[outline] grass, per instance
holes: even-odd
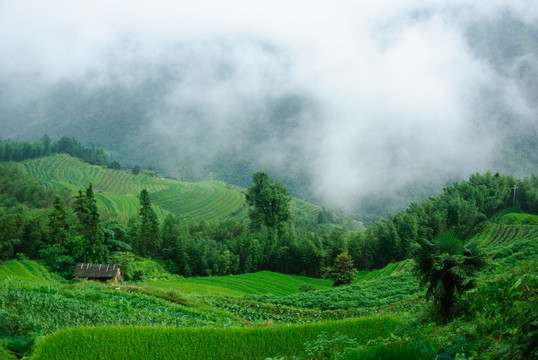
[[[359,271],[356,278],[353,283],[360,283],[383,278],[388,276],[395,275],[403,271],[409,271],[413,266],[413,260],[405,260],[399,262],[391,263],[381,269],[369,271]]]
[[[332,285],[332,281],[323,279],[317,279],[294,275],[288,275],[266,271],[261,272],[245,274],[215,277],[205,277],[154,281],[143,283],[149,286],[176,290],[189,294],[193,293],[207,295],[226,295],[237,296],[249,294],[271,294],[279,296],[290,295],[296,293],[302,284],[306,284],[311,285],[318,289],[329,289]]]
[[[50,284],[59,279],[54,277],[43,267],[33,261],[23,260],[9,260],[0,266],[0,279],[13,279],[21,281],[26,281],[41,284]]]
[[[130,359],[259,359],[276,356],[305,356],[305,343],[314,341],[319,333],[326,332],[331,334],[338,332],[353,338],[362,344],[372,338],[389,336],[392,329],[403,324],[400,320],[390,317],[368,317],[368,318],[299,325],[244,328],[211,329],[206,327],[202,329],[150,327],[106,327],[65,329],[48,336],[37,343],[32,359],[40,360],[53,359],[87,359],[104,358],[113,360]]]

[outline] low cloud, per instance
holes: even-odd
[[[493,27],[507,17],[521,28],[537,34],[538,9],[529,1],[439,1],[384,1],[374,4],[314,1],[256,3],[200,1],[196,3],[165,1],[144,5],[130,2],[6,1],[0,3],[1,78],[13,80],[10,90],[37,88],[68,80],[85,82],[84,87],[99,89],[113,85],[132,90],[154,81],[163,95],[146,107],[147,122],[138,136],[150,147],[162,148],[167,157],[161,160],[168,170],[180,172],[187,162],[202,175],[205,167],[227,154],[236,154],[257,167],[304,178],[309,192],[323,201],[346,209],[354,209],[363,197],[382,192],[390,193],[419,180],[467,177],[469,173],[493,169],[503,138],[494,131],[501,121],[490,116],[497,103],[504,102],[505,110],[532,129],[538,113],[529,95],[538,73],[537,51],[523,45],[509,54],[491,53],[491,46],[500,36],[479,31],[484,23]],[[523,69],[536,77],[523,83],[518,75]],[[503,64],[495,60],[496,56],[510,59]],[[22,86],[14,87],[16,77]]]

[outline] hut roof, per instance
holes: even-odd
[[[78,277],[95,278],[112,278],[116,276],[119,266],[115,264],[89,264],[79,263],[76,267],[74,272],[74,276]]]

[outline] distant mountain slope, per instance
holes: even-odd
[[[55,156],[29,160],[20,163],[20,167],[30,175],[38,178],[42,181],[53,186],[70,190],[74,195],[79,189],[83,189],[92,183],[100,209],[120,214],[126,218],[136,215],[139,208],[138,195],[142,189],[148,189],[154,206],[160,219],[168,213],[195,220],[223,220],[227,219],[244,220],[248,219],[248,211],[245,201],[244,189],[220,181],[184,182],[158,177],[150,176],[143,173],[135,175],[123,170],[113,170],[98,166],[90,165],[68,155],[59,154]],[[314,220],[322,209],[321,205],[295,198],[292,202],[293,212],[301,217]],[[348,224],[351,228],[360,228],[360,224],[339,214],[338,221]]]

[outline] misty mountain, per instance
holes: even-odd
[[[335,26],[323,28],[298,17],[291,19],[308,30],[308,34],[270,22],[271,16],[255,18],[264,25],[227,29],[230,23],[221,19],[206,30],[178,21],[164,31],[143,29],[127,15],[121,31],[111,27],[110,33],[98,39],[81,36],[95,33],[94,27],[80,31],[81,37],[45,36],[49,28],[43,24],[43,45],[34,45],[32,35],[21,35],[19,45],[0,37],[5,50],[0,60],[6,64],[0,71],[0,137],[16,140],[33,140],[47,134],[54,140],[62,136],[75,137],[85,145],[93,145],[109,150],[111,159],[126,165],[154,166],[160,173],[186,180],[214,179],[248,187],[253,171],[264,169],[283,182],[297,196],[318,200],[351,212],[382,214],[395,211],[436,192],[449,183],[486,170],[522,176],[538,171],[538,24],[521,1],[488,7],[447,3],[429,6],[408,2],[380,13],[375,8],[353,9],[340,8],[341,4],[312,15]],[[60,19],[75,29],[74,19]]]

